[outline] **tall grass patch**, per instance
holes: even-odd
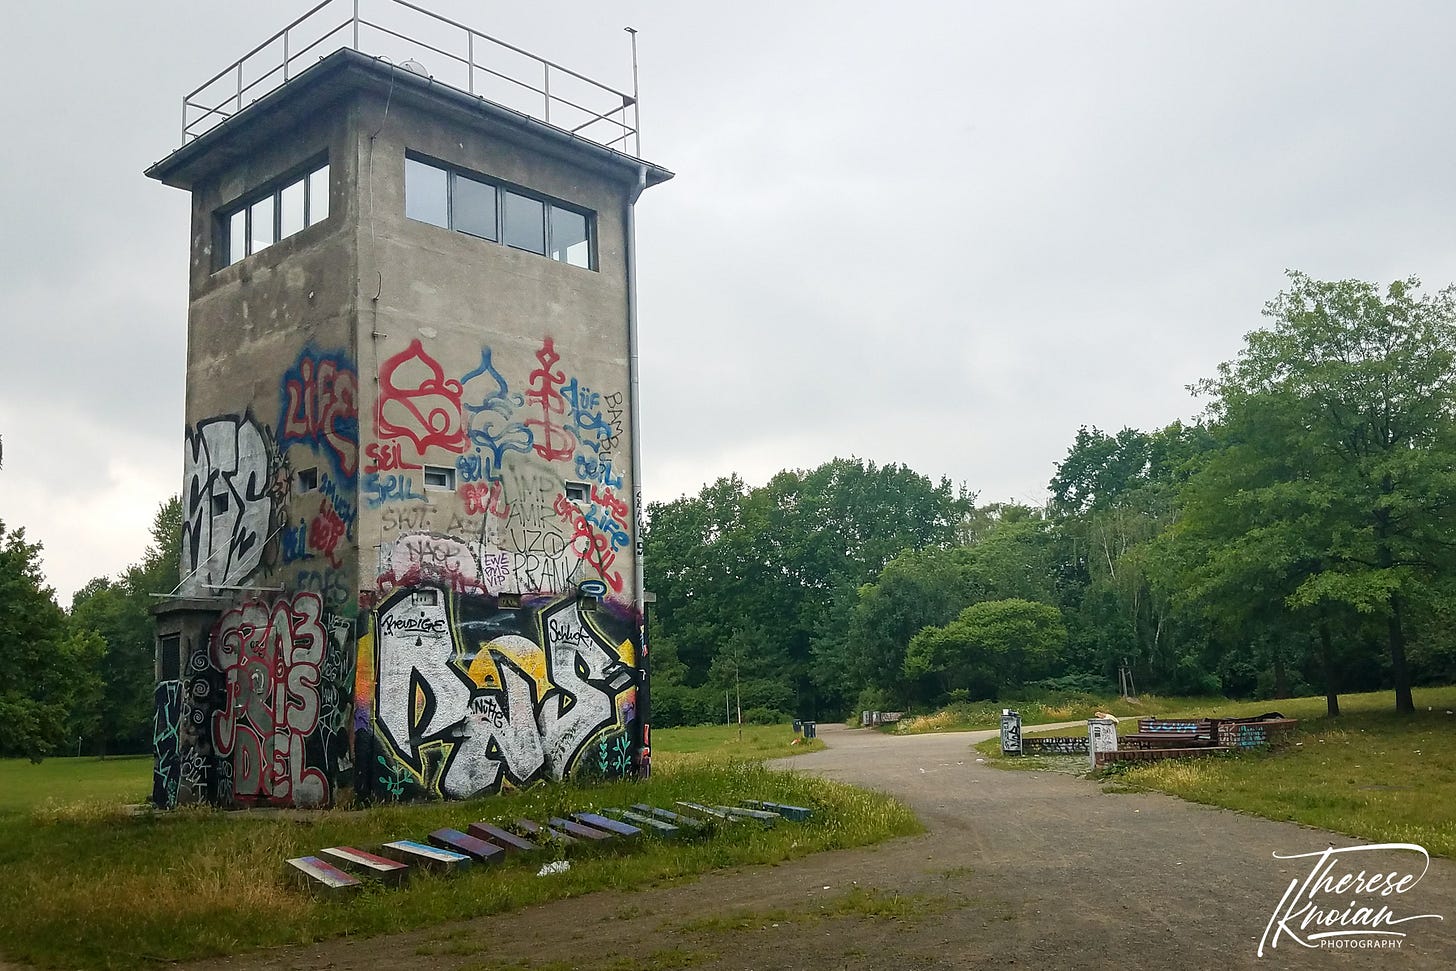
[[[920,830],[910,810],[891,798],[829,781],[767,770],[758,762],[700,759],[661,762],[649,781],[583,786],[560,784],[466,802],[388,806],[359,811],[230,813],[204,810],[135,815],[101,801],[80,804],[44,803],[0,817],[0,956],[45,967],[140,968],[162,961],[208,958],[260,947],[309,942],[331,937],[384,934],[510,910],[524,905],[605,889],[626,893],[722,867],[778,862],[821,850],[858,846]],[[282,871],[284,859],[340,844],[371,847],[390,839],[420,838],[433,829],[487,819],[503,822],[643,802],[667,806],[678,800],[733,803],[753,797],[807,806],[815,811],[808,823],[782,822],[770,831],[749,823],[723,826],[708,840],[634,844],[572,855],[568,873],[537,878],[541,858],[514,860],[446,879],[418,874],[401,890],[375,889],[344,898],[319,898],[293,888]]]

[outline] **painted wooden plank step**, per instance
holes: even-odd
[[[626,837],[633,837],[641,835],[643,829],[596,813],[584,812],[586,813],[573,813],[571,817],[579,822]]]
[[[396,860],[435,871],[450,872],[467,869],[472,862],[469,856],[452,850],[448,850],[409,840],[401,840],[384,843],[381,849],[382,854]]]
[[[763,801],[747,800],[743,804],[748,807],[773,813],[790,820],[800,822],[808,820],[813,812],[809,808]]]
[[[398,885],[406,880],[410,871],[409,865],[349,846],[328,847],[320,851],[320,856],[326,858],[332,864],[355,874],[376,879],[391,885]]]
[[[615,834],[570,820],[557,817],[552,817],[548,822],[553,826],[570,835],[591,842],[609,840],[617,838]]]
[[[466,854],[476,860],[484,862],[497,862],[505,856],[504,849],[494,844],[452,828],[442,828],[429,834],[427,839],[430,844],[440,848]]]
[[[470,824],[467,828],[468,834],[499,846],[508,853],[531,852],[539,849],[536,844],[516,834],[490,823],[482,821]]]
[[[577,840],[571,836],[548,825],[543,825],[528,819],[517,819],[514,824],[524,831],[542,839],[551,840],[567,846],[574,844]]]
[[[718,806],[730,816],[757,820],[770,827],[776,824],[781,817],[774,813],[761,810],[730,806]]]
[[[712,807],[686,801],[677,801],[675,804],[720,821],[742,822],[744,818],[732,815],[726,812],[720,807]]]
[[[702,820],[683,814],[645,804],[633,804],[631,808],[636,811],[689,829],[698,830],[706,828],[708,824]]]
[[[603,811],[620,817],[627,822],[637,826],[649,834],[664,838],[677,838],[683,834],[683,828],[667,822],[629,810],[610,808]]]
[[[360,880],[325,861],[313,856],[307,856],[286,860],[285,869],[295,882],[306,889],[337,893],[360,889],[363,885]]]

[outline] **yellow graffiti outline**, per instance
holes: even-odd
[[[492,654],[494,640],[482,643],[474,661],[465,664],[464,640],[458,627],[454,593],[443,588],[420,587],[435,590],[443,597],[452,643],[451,664],[478,688],[493,687],[499,689],[502,683],[499,668]],[[421,772],[399,757],[388,738],[379,730],[377,716],[371,711],[369,722],[377,743],[390,752],[394,764],[402,767],[421,787],[438,796],[440,778],[458,742],[437,738],[418,747]],[[547,633],[541,617],[547,608],[571,598],[565,596],[536,608],[534,620],[538,640],[534,652],[539,658],[540,675],[533,664],[528,670],[517,649],[499,651],[530,675],[537,688],[537,704],[543,700],[548,692],[560,690],[550,680],[545,642]],[[636,671],[635,651],[630,639],[623,639],[615,649],[605,631],[591,618],[590,612],[581,611],[578,598],[577,615],[606,649],[615,653],[619,661]],[[372,655],[371,672],[373,679],[369,692],[370,703],[377,709],[378,673],[381,663],[377,633],[380,605],[371,609],[371,630],[358,639],[361,649],[368,640]],[[614,723],[597,731],[581,747],[567,769],[567,775],[576,768],[584,754],[604,737],[626,730],[620,705],[613,698]],[[424,770],[432,763],[428,756],[438,750],[444,753],[437,761],[433,780],[427,778]],[[501,794],[519,789],[502,774],[497,791]],[[410,698],[411,731],[416,727],[416,698]]]

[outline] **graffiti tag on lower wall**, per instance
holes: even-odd
[[[220,709],[212,713],[211,734],[213,749],[230,765],[231,801],[264,801],[308,807],[325,805],[331,800],[329,754],[347,741],[342,732],[348,716],[337,711],[349,698],[338,690],[340,659],[347,646],[349,627],[326,624],[322,599],[315,593],[300,593],[290,597],[245,603],[222,614],[212,639],[211,662],[225,677],[226,697]],[[326,659],[335,661],[331,670],[325,671]]]
[[[584,612],[574,595],[535,609],[501,610],[492,598],[461,596],[437,586],[398,589],[379,604],[374,615],[372,685],[360,687],[372,694],[375,733],[383,750],[377,762],[387,770],[377,789],[395,798],[415,791],[458,799],[544,779],[564,779],[589,755],[594,771],[622,775],[629,769],[629,730],[636,717],[636,673],[630,640],[611,637],[603,627],[615,626]]]

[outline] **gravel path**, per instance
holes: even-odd
[[[973,745],[994,731],[899,737],[826,725],[819,728],[828,748],[777,764],[893,793],[913,806],[930,831],[868,849],[820,854],[780,866],[713,873],[684,885],[621,895],[600,893],[472,922],[462,928],[436,928],[382,939],[335,942],[244,956],[211,966],[258,969],[530,968],[865,969],[903,971],[946,968],[1116,969],[1345,968],[1456,969],[1456,865],[1435,859],[1418,887],[1384,900],[1398,916],[1435,913],[1447,919],[1410,921],[1400,950],[1306,950],[1286,939],[1260,959],[1255,950],[1290,880],[1307,876],[1311,862],[1274,860],[1271,854],[1310,852],[1358,842],[1324,831],[1193,805],[1161,794],[1104,794],[1096,783],[1063,774],[998,770],[979,763]],[[913,896],[919,913],[902,920],[852,914],[821,920],[766,918],[741,927],[691,928],[689,922],[775,910],[802,915],[854,887]],[[1358,854],[1352,869],[1409,867],[1414,854]],[[446,936],[454,955],[415,956]]]

